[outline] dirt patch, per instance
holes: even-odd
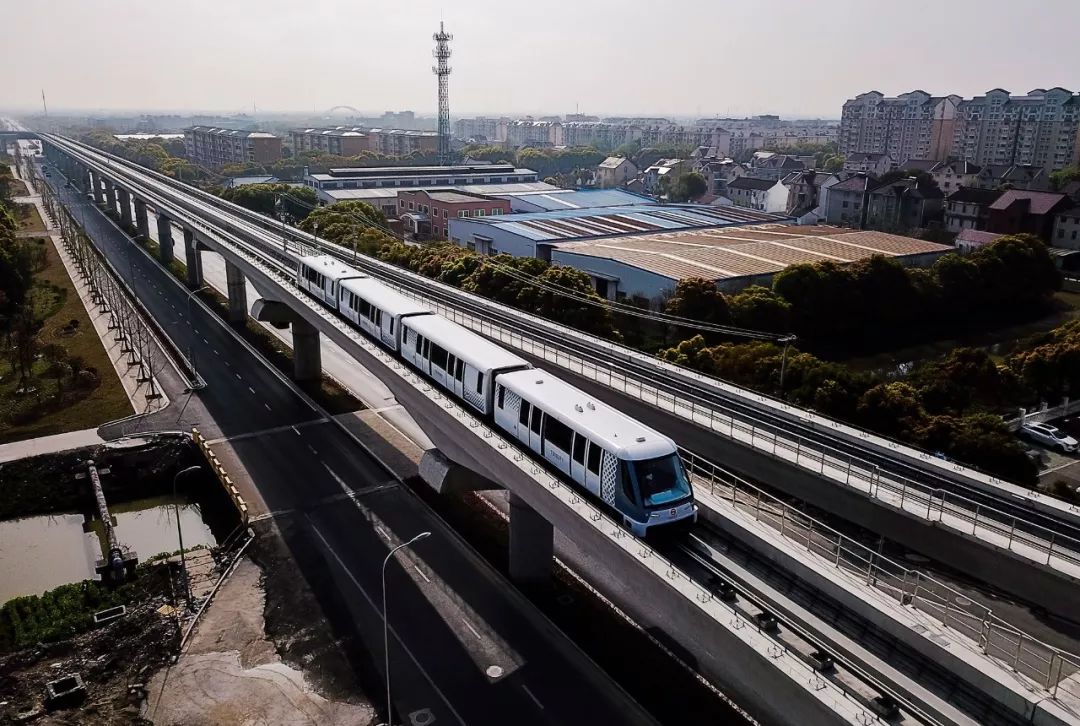
[[[252,560],[243,559],[219,592],[178,663],[158,673],[150,684],[148,705],[144,715],[159,726],[240,723],[267,723],[318,724],[328,726],[370,724],[375,714],[367,703],[329,700],[312,689],[302,672],[282,662],[265,632],[266,598],[262,571]]]
[[[0,657],[0,716],[14,720],[21,714],[38,713],[42,715],[35,723],[95,726],[138,722],[139,685],[166,662],[176,641],[177,629],[173,619],[157,611],[171,602],[170,570],[166,565],[141,567],[137,580],[123,587],[128,614],[104,626],[56,642],[37,644]],[[70,674],[79,674],[86,686],[86,699],[81,706],[49,712],[45,705],[46,684]]]

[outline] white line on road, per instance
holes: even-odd
[[[202,338],[203,342],[208,345],[208,340],[206,338]]]
[[[458,723],[466,726],[466,722],[454,708],[446,696],[439,688],[433,679],[421,665],[417,658],[404,642],[394,627],[389,625],[388,629],[411,660],[449,710]],[[338,554],[330,546],[328,542],[312,521],[312,530],[318,537],[331,555],[360,592],[373,610],[377,613],[381,613],[381,608],[377,607],[374,601],[347,567]]]
[[[254,387],[248,386],[248,389],[250,393],[254,395],[255,393],[255,392],[253,388]]]
[[[544,710],[544,706],[537,698],[528,688],[526,685],[522,684],[521,687],[525,692],[541,710]]]
[[[480,634],[471,624],[468,620],[462,618],[461,620],[465,625],[473,634],[478,640],[483,640],[483,638]]]
[[[264,402],[264,406],[268,412],[272,410],[269,404],[268,404]]]
[[[295,425],[291,427],[294,432],[297,436],[301,436],[301,434],[297,427]]]
[[[318,452],[312,445],[308,444],[307,447],[312,453],[313,454],[317,455],[319,453]]]
[[[218,350],[217,349],[213,349],[213,353],[216,355],[220,356],[220,354]]]
[[[242,376],[238,373],[234,373],[235,377],[239,380],[242,380]]]
[[[422,578],[430,585],[431,581],[428,577],[417,565],[413,564],[414,569],[420,576]]]
[[[375,529],[388,541],[390,541],[390,538],[388,534],[385,529],[384,529],[380,526],[376,526]]]

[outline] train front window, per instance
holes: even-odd
[[[690,496],[691,488],[681,461],[676,454],[668,456],[629,462],[638,489],[646,506],[660,506]]]

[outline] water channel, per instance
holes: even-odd
[[[104,540],[100,523],[90,517],[75,513],[58,513],[0,522],[0,605],[13,597],[39,594],[63,584],[97,578],[94,562],[103,555]],[[180,520],[185,548],[190,549],[199,545],[214,546],[217,542],[198,505],[186,499],[166,496],[111,505],[110,510],[116,522],[120,542],[135,551],[141,563],[161,553],[170,553],[179,550],[175,504],[179,504]]]

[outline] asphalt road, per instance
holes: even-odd
[[[342,640],[359,644],[350,657],[383,675],[380,567],[389,548],[424,530],[434,533],[388,569],[391,669],[398,720],[412,724],[582,724],[649,723],[648,718],[538,613],[465,546],[433,514],[347,436],[313,410],[196,301],[189,305],[186,291],[152,261],[83,196],[63,187],[63,178],[55,171],[49,181],[117,269],[132,280],[139,296],[181,349],[193,351],[207,388],[189,395],[179,389],[179,377],[163,366],[160,379],[174,401],[165,411],[141,422],[138,428],[175,429],[197,425],[209,438],[227,437],[270,512],[290,523],[286,540],[302,562],[307,581]],[[386,697],[377,692],[369,695],[380,706]]]

